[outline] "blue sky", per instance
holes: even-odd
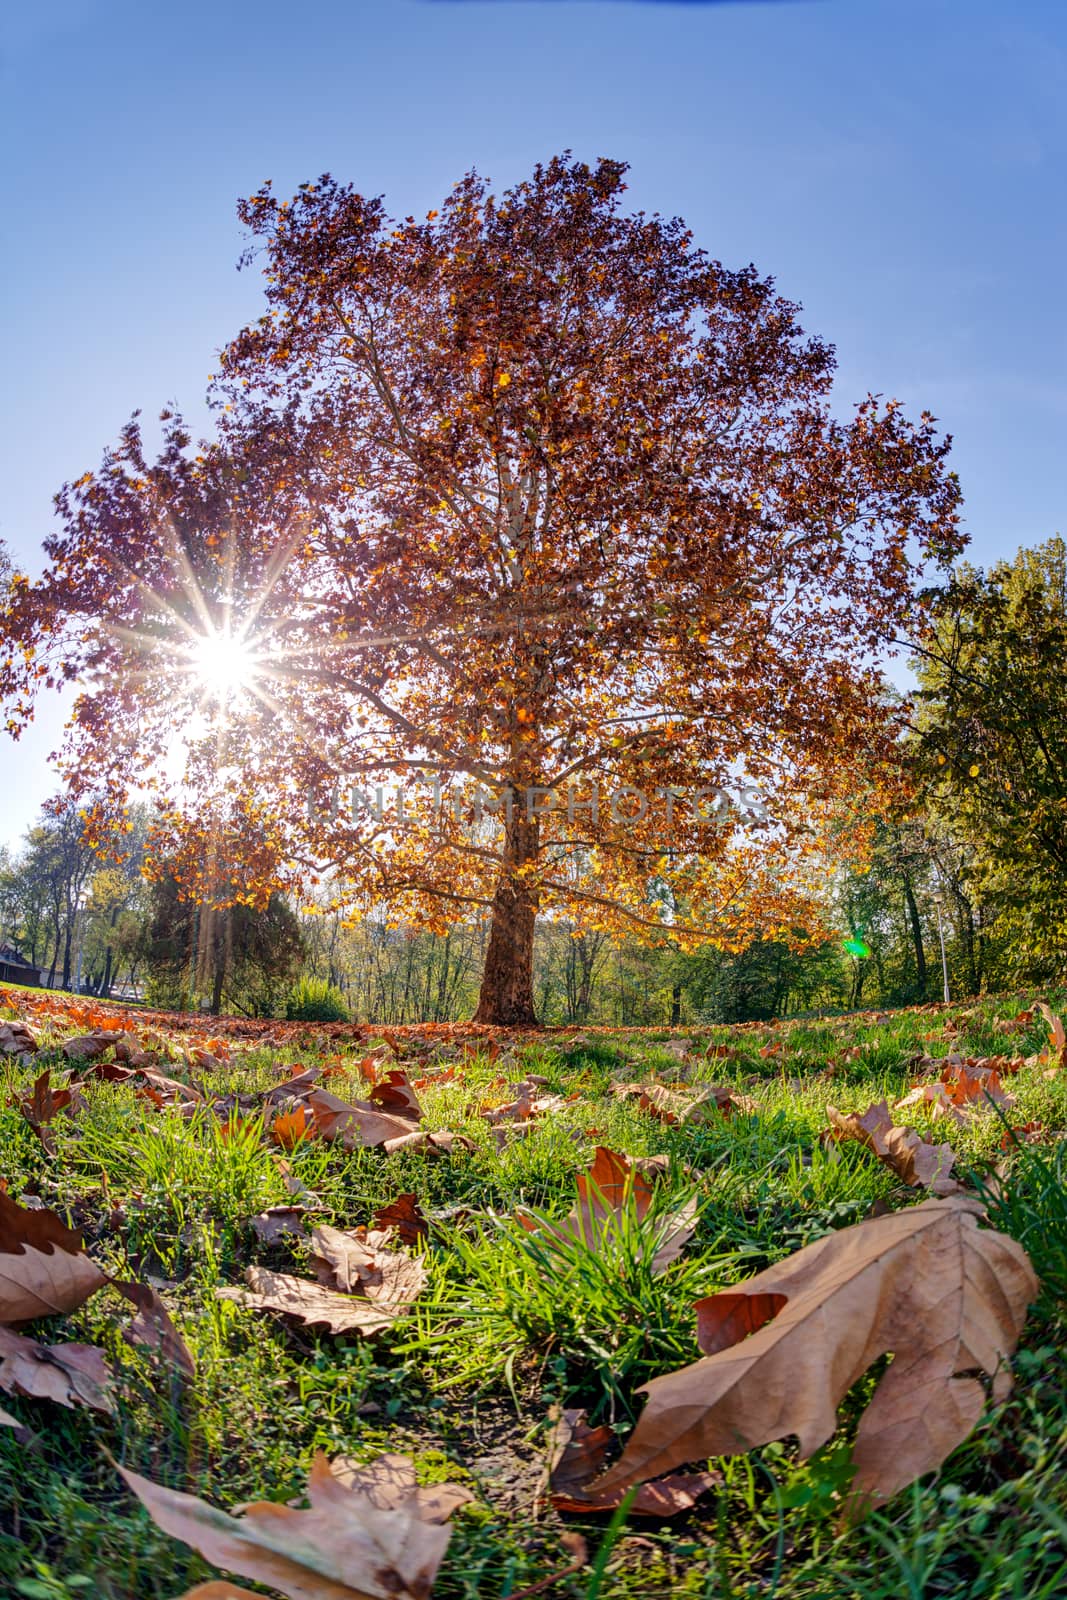
[[[283,193],[327,170],[417,215],[473,165],[503,187],[561,148],[629,160],[633,204],[685,216],[700,243],[732,266],[753,261],[805,308],[805,324],[838,345],[842,407],[873,389],[934,412],[954,435],[975,559],[984,563],[1066,528],[1067,320],[1061,291],[1067,246],[1067,7],[1057,0],[761,0],[728,4],[647,0],[322,0],[311,9],[269,0],[185,0],[179,8],[108,0],[10,0],[0,31],[0,134],[6,154],[2,225],[5,378],[0,423],[0,532],[24,568],[36,571],[58,484],[91,466],[135,407],[150,417],[173,400],[198,424],[214,352],[260,306],[257,275],[234,270],[242,242],[233,204],[269,176]],[[55,786],[44,759],[60,735],[54,706],[16,748],[4,740],[0,841],[17,837]]]

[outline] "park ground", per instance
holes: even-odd
[[[81,1232],[90,1255],[115,1276],[157,1288],[195,1361],[195,1378],[125,1340],[111,1290],[21,1332],[100,1345],[117,1375],[111,1414],[0,1395],[22,1429],[0,1428],[0,1591],[32,1600],[172,1600],[217,1571],[155,1525],[119,1477],[114,1462],[227,1509],[260,1499],[297,1503],[315,1450],[369,1461],[386,1451],[409,1454],[422,1483],[457,1482],[470,1489],[433,1591],[435,1600],[503,1600],[534,1585],[555,1600],[771,1596],[786,1600],[1034,1600],[1067,1594],[1066,1195],[1059,1177],[1067,1125],[1067,1068],[1039,1000],[1059,1014],[1067,995],[1054,989],[939,1007],[801,1021],[634,1032],[579,1028],[523,1033],[443,1026],[411,1029],[240,1022],[138,1012],[7,987],[0,992],[0,1022],[28,1024],[37,1046],[0,1060],[0,1175],[23,1206],[46,1205]],[[545,1497],[555,1407],[581,1408],[625,1437],[641,1408],[638,1386],[697,1357],[692,1302],[754,1274],[825,1234],[927,1199],[860,1142],[827,1139],[828,1104],[847,1114],[938,1081],[943,1060],[990,1061],[1004,1093],[935,1120],[936,1096],[895,1114],[932,1142],[953,1145],[956,1177],[984,1196],[992,1225],[1023,1243],[1042,1282],[1014,1361],[1016,1385],[943,1465],[849,1531],[840,1522],[850,1435],[878,1373],[868,1374],[844,1400],[836,1439],[803,1463],[791,1438],[712,1463],[714,1488],[673,1519],[556,1512]],[[340,1335],[222,1297],[254,1265],[308,1277],[308,1227],[358,1228],[403,1194],[414,1195],[429,1230],[409,1247],[422,1256],[427,1284],[409,1312],[372,1337]],[[697,1228],[681,1256],[657,1277],[639,1245],[546,1254],[513,1219],[520,1208],[562,1218],[598,1145],[629,1157],[668,1155],[667,1200],[697,1199]],[[330,1095],[359,1100],[375,1075],[403,1070],[422,1108],[418,1129],[455,1134],[449,1147],[349,1148],[267,1093],[312,1067]],[[74,1036],[122,1029],[152,1067],[107,1073],[113,1049],[80,1061],[62,1046]],[[77,1076],[81,1102],[35,1129],[22,1106],[47,1067],[53,1091]],[[671,1123],[659,1111],[714,1085],[723,1109]],[[293,1204],[301,1208],[275,1236],[252,1219]],[[588,1558],[574,1566],[566,1532],[584,1536]]]

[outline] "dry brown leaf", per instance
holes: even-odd
[[[624,1097],[637,1096],[639,1109],[668,1124],[699,1123],[731,1116],[736,1112],[752,1112],[756,1104],[749,1098],[722,1086],[702,1086],[698,1092],[693,1092],[658,1084],[620,1086],[615,1092]]]
[[[442,1130],[438,1131],[417,1130],[385,1140],[381,1147],[385,1154],[392,1154],[402,1149],[419,1150],[434,1156],[452,1155],[457,1148],[472,1152],[475,1147],[472,1141],[464,1135]]]
[[[381,1146],[394,1139],[411,1136],[411,1119],[383,1112],[367,1102],[347,1102],[325,1090],[315,1089],[305,1095],[305,1102],[312,1112],[317,1130],[327,1142],[339,1142],[347,1149]]]
[[[100,1056],[108,1049],[113,1047],[123,1036],[121,1031],[99,1030],[86,1035],[78,1036],[65,1041],[62,1046],[64,1053],[70,1061],[90,1061]]]
[[[652,1182],[634,1161],[603,1146],[597,1146],[590,1171],[577,1176],[578,1202],[567,1218],[558,1224],[518,1212],[515,1219],[529,1232],[540,1232],[564,1243],[582,1243],[593,1249],[603,1246],[622,1225],[624,1217],[631,1205],[638,1222],[643,1222],[650,1212],[653,1196]],[[695,1230],[698,1206],[694,1197],[673,1213],[657,1220],[658,1245],[652,1260],[653,1271],[662,1272],[679,1256]]]
[[[428,1281],[421,1262],[385,1248],[392,1235],[379,1232],[346,1233],[325,1226],[315,1229],[310,1238],[315,1253],[311,1260],[320,1278],[317,1282],[252,1266],[245,1273],[248,1289],[226,1288],[217,1291],[220,1298],[232,1300],[248,1308],[278,1312],[298,1318],[308,1325],[323,1324],[334,1333],[357,1332],[367,1337],[382,1331],[408,1310]]]
[[[0,1391],[35,1399],[48,1399],[68,1407],[82,1406],[106,1413],[111,1411],[110,1389],[111,1373],[101,1350],[79,1343],[45,1345],[5,1327],[0,1327]]]
[[[934,1146],[927,1143],[912,1129],[894,1124],[887,1104],[884,1100],[873,1104],[863,1114],[839,1112],[829,1104],[826,1109],[831,1126],[831,1136],[838,1140],[856,1140],[871,1149],[880,1160],[912,1187],[923,1186],[938,1194],[952,1193],[958,1186],[950,1174],[956,1155],[949,1144]]]
[[[422,1120],[422,1109],[407,1073],[402,1070],[391,1070],[386,1076],[380,1077],[370,1092],[369,1099],[371,1104],[385,1113],[415,1123]]]
[[[609,1425],[589,1428],[585,1410],[564,1410],[558,1418],[550,1447],[549,1484],[551,1505],[558,1511],[581,1513],[616,1509],[628,1491],[625,1487],[608,1493],[591,1492],[592,1482],[603,1469],[609,1448],[617,1436]],[[630,1506],[632,1514],[666,1517],[691,1508],[697,1499],[721,1480],[721,1475],[709,1471],[692,1474],[676,1474],[642,1485]]]
[[[23,1023],[17,1020],[11,1020],[0,1023],[0,1053],[5,1055],[28,1054],[36,1053],[38,1044],[30,1029]]]
[[[132,1346],[145,1348],[155,1352],[192,1380],[196,1374],[195,1362],[158,1292],[148,1284],[111,1280],[112,1284],[136,1309],[136,1315],[122,1331],[124,1340]]]
[[[545,1078],[532,1074],[520,1082],[509,1086],[514,1099],[496,1107],[483,1106],[478,1114],[492,1125],[519,1123],[560,1110],[579,1096],[542,1095],[538,1092],[548,1082]]]
[[[378,1309],[363,1297],[337,1293],[315,1282],[292,1275],[277,1273],[255,1265],[246,1268],[245,1277],[248,1288],[221,1288],[216,1291],[219,1298],[232,1300],[248,1309],[281,1313],[298,1319],[308,1325],[324,1325],[334,1334],[357,1332],[368,1337],[390,1326],[395,1317]]]
[[[76,1308],[107,1282],[106,1276],[84,1251],[80,1237],[47,1208],[24,1209],[0,1189],[0,1324],[20,1323],[41,1316],[66,1313]]]
[[[1049,1027],[1051,1036],[1051,1048],[1055,1055],[1057,1062],[1062,1059],[1064,1049],[1067,1044],[1067,1032],[1060,1017],[1052,1012],[1050,1007],[1045,1002],[1038,1002],[1036,1008],[1042,1015]]]
[[[417,1197],[414,1193],[402,1193],[392,1202],[375,1213],[373,1221],[377,1229],[385,1231],[393,1230],[402,1243],[410,1246],[418,1244],[428,1236],[429,1224],[419,1205]]]
[[[251,1225],[257,1237],[263,1245],[272,1246],[280,1244],[293,1235],[303,1235],[303,1220],[307,1214],[307,1206],[296,1204],[271,1207],[251,1219]]]
[[[55,1145],[47,1124],[63,1111],[69,1117],[84,1108],[85,1102],[77,1086],[53,1089],[50,1082],[50,1069],[46,1068],[36,1079],[31,1090],[11,1097],[8,1103],[16,1105],[48,1155],[55,1155]]]
[[[347,1233],[324,1225],[312,1231],[311,1242],[315,1254],[310,1258],[320,1279],[343,1293],[361,1294],[381,1309],[389,1311],[395,1316],[408,1309],[425,1287],[428,1279],[421,1261],[389,1249],[391,1232],[358,1230]]]
[[[196,1586],[176,1600],[262,1600],[262,1596],[244,1588],[232,1584],[225,1580],[211,1580]]]
[[[253,1503],[238,1517],[227,1515],[194,1496],[168,1489],[122,1467],[118,1469],[159,1527],[218,1566],[275,1589],[290,1600],[427,1600],[451,1535],[440,1510],[446,1499],[451,1510],[467,1492],[445,1484],[429,1490],[417,1488],[411,1462],[405,1457],[385,1456],[365,1467],[335,1475],[321,1452],[316,1457],[308,1479],[309,1510],[300,1510],[270,1502]]]
[[[161,1104],[180,1104],[193,1106],[204,1103],[204,1097],[198,1090],[185,1083],[161,1073],[153,1067],[142,1071],[146,1088],[153,1091]]]
[[[965,1439],[982,1415],[987,1396],[979,1373],[991,1377],[993,1399],[1001,1401],[1013,1386],[1008,1364],[1038,1284],[1028,1258],[1016,1241],[976,1225],[983,1208],[968,1196],[934,1200],[830,1234],[723,1295],[698,1303],[698,1343],[712,1352],[700,1361],[646,1384],[648,1402],[621,1458],[593,1487],[603,1494],[652,1478],[688,1461],[747,1450],[795,1434],[804,1458],[831,1439],[837,1425],[836,1408],[849,1388],[881,1355],[894,1356],[861,1420],[854,1448],[853,1512],[883,1501],[939,1463]],[[742,1300],[750,1302],[747,1318],[739,1314]]]

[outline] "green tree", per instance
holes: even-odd
[[[938,829],[955,842],[959,859],[959,889],[970,908],[972,934],[980,922],[986,959],[1001,974],[1052,975],[1062,970],[1067,956],[1067,928],[1063,892],[1067,874],[1067,548],[1059,536],[985,572],[964,565],[934,601],[918,664],[917,760],[925,786],[925,802]]]
[[[177,880],[168,874],[155,883],[147,947],[147,965],[157,999],[187,1009],[201,993],[209,999],[211,1011],[217,1014],[225,1006],[246,1014],[269,1015],[281,1008],[286,991],[302,965],[303,945],[297,917],[281,895],[273,894],[264,910],[237,902],[214,907],[185,897]]]

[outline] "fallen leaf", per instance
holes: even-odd
[[[550,1446],[549,1483],[549,1500],[556,1511],[576,1513],[616,1509],[628,1492],[626,1486],[607,1492],[591,1492],[591,1484],[604,1467],[609,1447],[617,1437],[610,1425],[589,1428],[585,1410],[564,1410],[559,1416]],[[632,1514],[666,1517],[691,1508],[697,1499],[722,1479],[718,1473],[702,1472],[669,1476],[641,1486],[630,1506]]]
[[[283,1149],[292,1151],[301,1141],[317,1136],[317,1125],[304,1105],[299,1105],[293,1112],[281,1112],[274,1117],[269,1126],[268,1135],[271,1141]]]
[[[412,1129],[410,1119],[383,1112],[367,1102],[346,1102],[326,1090],[316,1089],[305,1095],[305,1101],[313,1115],[316,1127],[326,1142],[339,1142],[347,1149],[380,1146],[393,1139],[410,1136]]]
[[[370,1092],[369,1101],[374,1106],[390,1115],[400,1117],[410,1122],[422,1121],[422,1108],[406,1073],[401,1070],[392,1070],[384,1077],[380,1077]]]
[[[121,1031],[99,1030],[89,1034],[72,1038],[64,1042],[62,1048],[68,1059],[79,1061],[88,1061],[100,1056],[108,1049],[113,1047],[122,1037]]]
[[[377,1229],[385,1231],[393,1229],[402,1243],[410,1246],[417,1244],[428,1236],[429,1224],[420,1207],[415,1193],[403,1193],[392,1202],[375,1213],[373,1221]]]
[[[278,1245],[291,1236],[303,1234],[303,1221],[307,1213],[307,1206],[297,1204],[271,1207],[251,1219],[251,1225],[259,1241],[268,1246]]]
[[[147,1283],[111,1281],[113,1287],[135,1306],[137,1315],[122,1330],[123,1339],[132,1346],[139,1346],[156,1352],[190,1379],[195,1378],[196,1370],[193,1358],[158,1292]]]
[[[475,1148],[473,1142],[463,1135],[444,1130],[434,1131],[417,1130],[385,1140],[381,1147],[386,1154],[391,1154],[403,1149],[424,1151],[428,1154],[437,1156],[452,1155],[457,1148],[472,1152]]]
[[[702,1123],[722,1117],[729,1117],[738,1112],[750,1113],[756,1109],[755,1101],[722,1086],[702,1086],[699,1092],[694,1093],[660,1084],[618,1086],[615,1092],[622,1096],[637,1096],[639,1109],[668,1124]]]
[[[451,1535],[439,1510],[447,1498],[450,1510],[467,1492],[448,1485],[417,1489],[413,1469],[407,1457],[385,1456],[363,1468],[335,1475],[321,1452],[315,1458],[307,1483],[308,1510],[267,1502],[253,1503],[238,1517],[225,1514],[192,1495],[174,1491],[119,1466],[118,1471],[162,1530],[187,1544],[215,1565],[275,1589],[290,1600],[427,1600]]]
[[[313,1263],[321,1281],[317,1282],[251,1265],[244,1273],[248,1289],[224,1288],[216,1291],[220,1298],[232,1300],[250,1309],[274,1311],[295,1317],[309,1325],[324,1324],[334,1333],[358,1332],[366,1337],[378,1333],[406,1313],[428,1280],[421,1262],[385,1248],[390,1235],[378,1232],[346,1233],[324,1226],[312,1231]]]
[[[987,1399],[980,1373],[991,1378],[993,1399],[1001,1402],[1013,1387],[1008,1364],[1038,1285],[1028,1257],[1016,1241],[977,1226],[983,1207],[967,1196],[926,1202],[828,1235],[731,1290],[698,1303],[698,1342],[710,1355],[644,1386],[649,1399],[619,1461],[593,1487],[596,1492],[612,1493],[693,1460],[746,1450],[794,1434],[803,1459],[831,1439],[837,1424],[836,1405],[879,1356],[894,1355],[859,1423],[854,1450],[853,1515],[882,1502],[945,1459],[978,1423]]]
[[[107,1282],[106,1276],[84,1252],[80,1235],[65,1226],[58,1216],[46,1208],[24,1209],[0,1189],[0,1324],[20,1323],[40,1316],[68,1313],[80,1305]]]
[[[1042,1015],[1049,1027],[1051,1036],[1051,1047],[1058,1061],[1062,1059],[1064,1049],[1067,1044],[1067,1032],[1060,1017],[1052,1012],[1049,1006],[1043,1002],[1038,1002],[1036,1008]]]
[[[101,1349],[78,1343],[45,1345],[5,1327],[0,1327],[0,1390],[34,1399],[47,1399],[68,1407],[82,1406],[106,1413],[112,1410],[110,1396],[111,1374]]]
[[[863,1114],[838,1112],[833,1106],[827,1105],[827,1115],[831,1124],[831,1136],[838,1140],[856,1140],[871,1149],[879,1159],[909,1185],[926,1187],[939,1194],[952,1193],[958,1186],[950,1174],[956,1155],[949,1144],[934,1146],[924,1142],[915,1130],[893,1124],[887,1101],[873,1103]]]
[[[0,1023],[0,1052],[6,1055],[27,1054],[37,1053],[38,1045],[35,1036],[25,1024],[17,1020]]]
[[[31,1090],[12,1097],[8,1104],[16,1104],[48,1155],[55,1155],[55,1144],[46,1125],[63,1111],[69,1116],[84,1108],[85,1103],[76,1085],[72,1088],[63,1087],[53,1090],[50,1081],[50,1069],[46,1068],[36,1079]]]
[[[571,1213],[559,1224],[533,1214],[517,1213],[515,1218],[527,1232],[538,1232],[566,1244],[581,1243],[592,1249],[602,1248],[620,1235],[630,1213],[639,1225],[648,1217],[653,1201],[653,1188],[648,1176],[626,1157],[603,1146],[597,1146],[590,1171],[577,1175],[578,1201]],[[654,1229],[657,1246],[651,1262],[654,1272],[662,1272],[678,1257],[695,1230],[697,1205],[694,1197],[673,1213],[656,1219]]]

